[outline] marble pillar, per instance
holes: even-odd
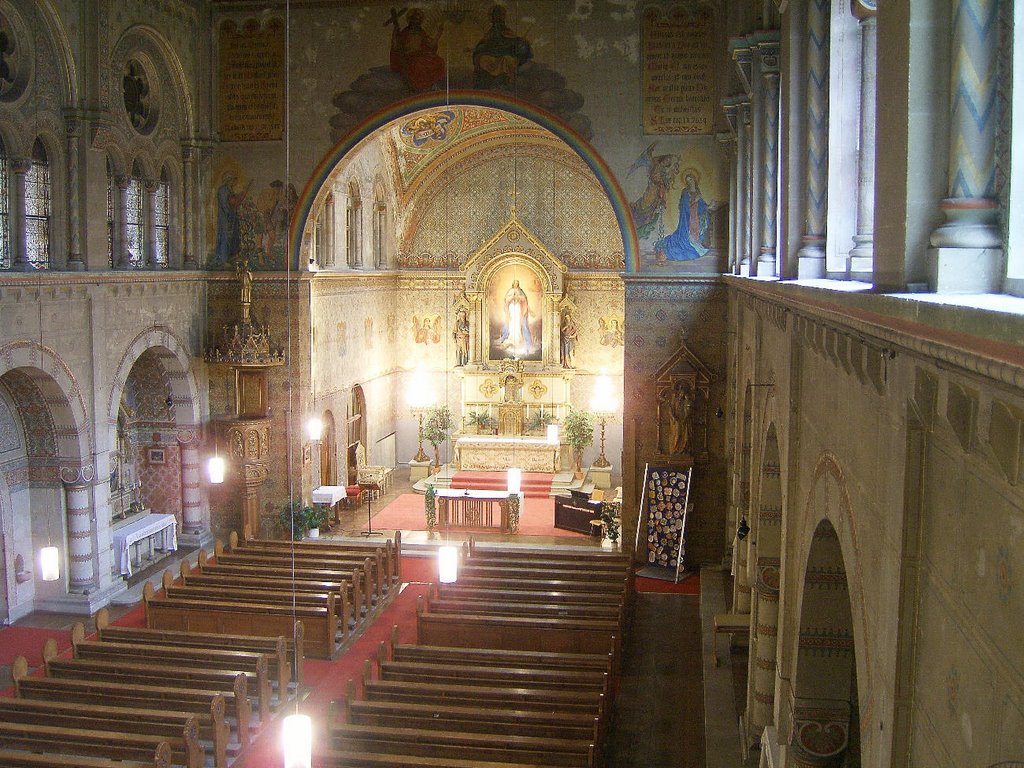
[[[12,271],[33,271],[35,268],[28,259],[25,212],[26,192],[26,178],[31,166],[31,158],[16,158],[11,160],[10,168],[13,175],[11,207],[11,225],[13,260],[11,267]]]
[[[157,243],[154,233],[155,214],[157,202],[157,193],[160,187],[159,181],[151,179],[146,179],[143,186],[146,203],[144,208],[143,223],[144,236],[143,237],[145,267],[155,269],[160,267]]]
[[[824,278],[826,274],[826,260],[825,247],[827,214],[829,86],[829,46],[830,2],[826,0],[809,0],[807,7],[807,76],[805,97],[807,126],[806,135],[806,176],[805,225],[801,248],[798,253],[798,277],[802,279],[811,278]]]
[[[849,252],[849,271],[851,279],[873,281],[873,262],[876,123],[877,45],[877,19],[874,5],[858,0],[854,5],[854,11],[859,19],[859,31],[861,46],[861,80],[859,122],[858,186],[857,191],[857,223],[853,249]]]
[[[949,154],[947,197],[939,204],[947,220],[931,234],[930,265],[932,286],[937,293],[978,293],[999,291],[1002,279],[1002,237],[998,223],[999,209],[995,186],[995,151],[998,110],[996,106],[996,66],[999,31],[998,0],[953,0],[951,53]]]
[[[83,131],[79,121],[73,118],[68,120],[66,129],[68,158],[67,169],[68,174],[67,195],[68,225],[67,229],[68,247],[65,268],[70,271],[85,271],[85,265],[82,258],[81,245],[80,205],[81,161],[79,149]]]
[[[737,170],[738,192],[737,220],[738,224],[737,253],[740,275],[750,275],[749,226],[750,174],[749,133],[749,101],[742,101],[737,106]]]
[[[196,149],[191,145],[185,144],[182,152],[183,172],[183,194],[184,226],[183,241],[181,245],[182,260],[180,266],[184,269],[199,269],[195,256],[194,216],[193,214],[195,194],[195,176],[196,168],[195,157]]]
[[[117,175],[115,179],[116,195],[115,208],[118,216],[114,228],[116,235],[113,245],[113,268],[127,269],[132,267],[130,254],[127,248],[128,239],[128,217],[127,213],[128,191],[131,180],[127,175]]]
[[[67,558],[69,565],[69,590],[75,592],[83,592],[95,588],[98,584],[94,567],[96,557],[95,546],[95,535],[90,492],[94,473],[92,465],[80,467],[64,467],[60,469],[60,478],[64,486],[66,498],[67,532],[68,547]]]
[[[758,257],[757,275],[761,277],[778,277],[776,252],[777,238],[778,171],[779,159],[779,68],[778,42],[759,44],[761,81],[762,131],[762,150],[761,239]]]
[[[182,509],[182,534],[201,534],[204,527],[204,520],[200,482],[201,477],[200,466],[199,436],[195,429],[184,429],[178,431],[177,438],[180,447],[181,463]]]
[[[757,601],[756,620],[752,625],[750,673],[752,681],[747,707],[746,721],[749,731],[748,736],[750,741],[758,740],[765,727],[773,723],[779,604],[778,567],[776,559],[774,567],[774,584],[764,577],[766,566],[763,558],[758,558],[758,575],[752,592]]]

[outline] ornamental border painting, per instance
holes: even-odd
[[[543,315],[545,304],[545,294],[541,278],[532,268],[520,262],[511,262],[496,269],[489,279],[486,290],[486,301],[488,324],[488,360],[516,359],[526,361],[543,361]]]

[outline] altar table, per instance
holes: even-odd
[[[438,513],[438,523],[442,529],[497,527],[504,533],[511,533],[508,505],[509,491],[472,490],[449,488],[441,488],[434,490]],[[520,510],[523,504],[523,497],[520,493]],[[496,519],[495,510],[499,513]]]
[[[517,436],[465,435],[458,438],[455,443],[454,462],[456,467],[463,470],[482,471],[504,470],[513,467],[519,467],[525,471],[544,472],[557,472],[558,465],[559,445],[553,445],[544,437]]]
[[[127,576],[132,574],[132,565],[129,547],[144,540],[148,541],[151,556],[154,548],[165,551],[177,551],[176,526],[175,515],[151,513],[129,523],[113,532],[113,545],[120,567],[120,573]]]
[[[333,519],[328,519],[327,523],[335,523],[339,521],[339,517],[337,503],[347,498],[347,491],[345,486],[327,486],[320,486],[312,491],[311,497],[314,504],[330,507],[333,511]]]

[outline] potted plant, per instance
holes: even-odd
[[[279,513],[279,520],[283,529],[294,540],[300,540],[315,530],[318,537],[319,528],[326,520],[326,511],[316,506],[305,504],[299,499],[294,499],[282,507]]]
[[[436,524],[436,493],[433,484],[428,484],[426,490],[424,500],[424,505],[426,525],[428,531],[433,531]]]
[[[544,413],[539,410],[535,410],[531,414],[525,426],[527,432],[537,434],[544,434],[548,425],[556,421],[555,416],[550,412]]]
[[[493,416],[484,411],[470,411],[466,419],[468,425],[475,427],[477,434],[491,434],[496,426],[496,421]]]
[[[572,447],[575,472],[578,478],[582,477],[582,466],[583,450],[592,444],[594,439],[594,425],[592,413],[571,408],[562,423],[562,435],[564,442]]]
[[[455,425],[452,414],[447,405],[440,405],[432,408],[428,411],[423,428],[423,438],[434,447],[434,471],[440,470],[439,446],[449,439]]]

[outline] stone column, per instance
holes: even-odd
[[[85,271],[85,265],[82,259],[81,246],[80,204],[81,164],[79,149],[82,133],[81,123],[76,119],[70,118],[66,125],[68,160],[68,188],[67,193],[68,227],[67,231],[68,243],[68,251],[65,268],[70,271]]]
[[[752,677],[751,695],[747,705],[747,720],[749,736],[752,740],[759,740],[765,727],[773,723],[775,679],[777,648],[779,598],[779,568],[777,559],[772,563],[766,562],[770,558],[758,558],[757,576],[753,591],[757,601],[756,622],[752,628],[752,640],[750,672]]]
[[[735,172],[731,172],[729,178],[729,241],[730,245],[734,242],[735,222],[736,188]],[[723,132],[716,136],[718,142],[726,156],[730,158],[730,168],[734,167],[736,162],[735,151],[735,135],[730,132]],[[729,260],[728,269],[730,273],[735,273],[735,253],[731,252]]]
[[[798,278],[823,278],[826,274],[825,252],[827,209],[828,162],[829,72],[829,31],[831,3],[827,0],[809,0],[807,7],[807,72],[806,93],[807,119],[806,142],[807,158],[805,228],[801,248],[798,253]]]
[[[849,255],[849,272],[852,279],[873,281],[873,234],[874,214],[876,109],[877,57],[877,18],[874,3],[869,4],[863,0],[858,0],[852,4],[854,12],[860,20],[859,27],[861,46],[861,82],[860,105],[857,228],[854,238],[854,246]]]
[[[951,60],[948,195],[940,204],[947,221],[931,234],[932,278],[936,292],[991,292],[999,290],[1002,278],[1002,239],[997,220],[999,212],[995,188],[995,144],[998,113],[996,106],[996,49],[999,33],[998,0],[952,0],[953,35],[950,47]]]
[[[113,268],[128,269],[132,266],[127,247],[128,238],[127,229],[128,220],[126,207],[127,203],[127,191],[131,181],[128,175],[117,175],[114,180],[116,188],[116,199],[114,203],[117,217],[114,228],[115,240],[113,244]]]
[[[749,614],[751,610],[751,588],[748,573],[748,566],[750,550],[750,536],[744,539],[735,541],[736,559],[734,582],[734,613]]]
[[[183,209],[177,218],[184,223],[183,241],[181,245],[182,259],[180,266],[185,269],[199,269],[195,256],[194,227],[194,218],[193,214],[195,182],[195,148],[187,143],[183,148],[182,156],[183,166],[183,187],[182,191],[183,203]]]
[[[761,80],[762,127],[762,195],[761,240],[757,271],[759,277],[773,277],[778,275],[776,256],[777,230],[777,202],[779,147],[779,59],[777,42],[759,44]]]
[[[750,273],[749,226],[750,175],[749,130],[749,101],[742,101],[737,106],[737,171],[738,195],[737,218],[738,225],[737,256],[740,274]]]
[[[151,269],[159,268],[156,239],[154,235],[154,227],[156,203],[156,196],[159,189],[159,181],[147,178],[144,183],[144,189],[146,196],[146,201],[143,212],[142,223],[145,266]]]
[[[11,219],[12,248],[13,252],[12,271],[33,271],[34,267],[28,260],[26,233],[25,206],[26,198],[26,177],[31,168],[31,158],[12,158],[10,167],[13,174],[12,196],[10,213]]]
[[[738,212],[739,198],[739,182],[740,164],[738,148],[738,97],[733,96],[723,100],[722,107],[730,129],[730,152],[731,158],[730,175],[729,244],[730,253],[729,258],[729,271],[733,274],[738,274],[740,258],[739,237],[739,216]]]
[[[66,497],[69,579],[69,590],[75,592],[84,592],[97,586],[94,562],[96,555],[94,547],[95,537],[90,490],[95,472],[91,465],[79,467],[64,467],[60,469],[59,477],[64,485]]]
[[[183,429],[178,431],[177,438],[180,447],[182,495],[182,534],[199,535],[204,527],[201,490],[199,438],[196,429]]]

